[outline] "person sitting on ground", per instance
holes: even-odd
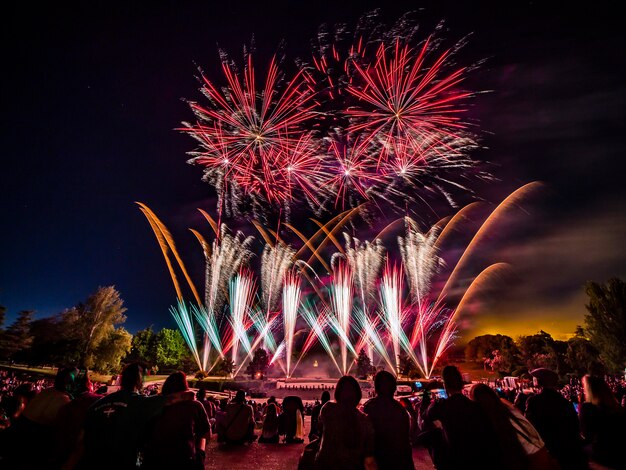
[[[163,396],[146,397],[139,393],[143,386],[143,367],[137,363],[130,363],[122,370],[120,389],[102,398],[94,403],[88,411],[85,423],[84,445],[85,453],[81,465],[92,470],[109,470],[113,461],[116,469],[124,470],[129,469],[135,469],[137,465],[139,448],[149,422],[160,411],[165,401]]]
[[[242,444],[254,441],[256,438],[254,434],[254,423],[252,407],[246,403],[245,396],[245,391],[239,389],[231,402],[226,406],[224,419],[220,426],[217,430],[218,434],[218,442],[223,442],[233,444]]]
[[[196,468],[204,468],[206,440],[210,438],[210,430],[208,418],[204,406],[198,401],[194,399],[194,393],[189,391],[185,374],[181,371],[177,371],[168,376],[164,383],[161,393],[167,399],[161,413],[155,418],[151,424],[144,450],[144,458],[142,468],[151,469],[159,469],[166,468],[186,470],[192,470]]]
[[[370,418],[357,409],[362,397],[361,389],[356,379],[350,376],[343,376],[338,380],[334,395],[335,400],[327,402],[320,411],[319,421],[322,431],[319,447],[315,460],[317,468],[330,470],[334,469],[347,470],[376,470],[376,463],[374,457],[374,430]]]
[[[411,426],[409,413],[394,397],[397,385],[396,378],[390,373],[384,370],[376,373],[374,379],[374,386],[377,397],[369,399],[363,406],[363,411],[371,420],[374,430],[375,458],[379,470],[414,470],[410,437]]]
[[[282,404],[282,412],[279,418],[279,431],[280,435],[284,435],[286,443],[304,443],[303,434],[303,418],[304,406],[302,400],[299,396],[292,396],[284,397]]]
[[[319,416],[321,409],[326,402],[330,401],[330,392],[324,390],[321,395],[321,402],[316,402],[315,406],[312,408],[311,415],[311,420],[309,436],[309,440],[312,441],[319,438],[321,435],[321,430],[319,426]]]
[[[209,421],[215,418],[215,407],[212,401],[207,399],[206,389],[199,389],[196,394],[196,400],[203,405],[207,414]]]
[[[516,407],[509,402],[500,398],[492,388],[485,384],[475,384],[470,391],[470,398],[479,405],[485,413],[496,432],[498,447],[509,470],[547,470],[559,468],[556,462],[549,454],[538,432]]]
[[[623,448],[626,441],[626,411],[620,405],[606,382],[600,377],[585,375],[582,379],[584,395],[579,411],[582,434],[590,450],[591,458],[597,463],[613,469],[626,469],[626,460],[623,454]]]
[[[426,442],[433,463],[438,470],[467,468],[498,469],[507,468],[501,462],[499,453],[493,443],[497,441],[494,431],[485,414],[478,405],[467,398],[463,393],[464,383],[460,371],[454,366],[445,366],[442,372],[442,378],[448,398],[431,400],[423,400],[420,409],[420,421],[423,429],[429,433]]]
[[[277,406],[271,402],[267,407],[266,405],[261,434],[258,441],[260,443],[279,443],[279,419]]]
[[[539,433],[551,455],[557,460],[563,469],[574,470],[589,468],[588,461],[583,451],[578,419],[573,405],[557,391],[558,381],[558,376],[555,372],[545,368],[541,368],[531,371],[534,385],[541,389],[539,393],[527,399],[525,416],[533,425]]]

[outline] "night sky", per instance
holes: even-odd
[[[167,309],[176,297],[155,238],[134,200],[148,204],[170,228],[198,285],[202,284],[202,258],[189,227],[204,229],[195,208],[214,211],[214,191],[201,181],[202,169],[185,163],[195,141],[173,129],[194,117],[182,98],[201,100],[196,77],[200,66],[209,78],[222,83],[217,45],[239,61],[243,45],[254,37],[259,61],[267,60],[283,39],[289,59],[310,55],[309,43],[321,23],[354,22],[365,12],[381,6],[381,19],[391,22],[408,10],[417,10],[427,35],[438,21],[445,19],[446,37],[459,39],[472,34],[457,60],[469,65],[485,58],[485,62],[467,77],[466,87],[485,92],[473,99],[469,117],[480,124],[482,149],[473,156],[486,163],[497,180],[478,188],[480,198],[495,204],[524,183],[540,179],[545,185],[493,239],[480,256],[511,263],[512,273],[481,304],[466,326],[469,332],[533,333],[542,328],[560,338],[572,333],[584,314],[584,281],[626,276],[626,193],[624,156],[624,17],[608,2],[588,2],[582,9],[569,2],[547,8],[544,2],[343,2],[205,2],[54,2],[42,7],[16,1],[2,13],[2,148],[0,222],[0,304],[8,308],[8,324],[23,308],[36,310],[37,317],[49,316],[78,303],[102,285],[116,285],[128,307],[126,329],[175,327]]]

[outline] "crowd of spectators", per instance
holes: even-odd
[[[7,371],[0,371],[0,467],[19,469],[137,469],[204,469],[207,442],[214,434],[219,445],[278,444],[301,444],[305,442],[304,416],[311,415],[307,443],[304,447],[298,470],[321,469],[414,469],[412,446],[426,447],[437,470],[465,468],[527,470],[588,469],[590,460],[611,469],[626,469],[621,447],[626,440],[626,382],[623,377],[600,377],[588,375],[560,386],[557,374],[545,368],[532,371],[533,385],[506,387],[502,384],[466,383],[457,367],[447,365],[441,373],[445,395],[426,390],[406,397],[396,397],[397,380],[390,372],[380,371],[374,377],[374,397],[364,400],[360,383],[350,375],[340,378],[334,387],[323,389],[319,400],[306,404],[296,395],[259,401],[250,400],[242,389],[230,399],[208,394],[205,390],[190,391],[184,372],[173,372],[162,385],[143,386],[143,369],[138,363],[125,366],[117,389],[91,383],[87,374],[72,368],[60,369],[53,382],[45,379],[29,380]]]

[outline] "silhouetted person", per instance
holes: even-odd
[[[180,371],[172,373],[165,381],[161,393],[167,399],[160,414],[153,419],[144,450],[144,456],[142,468],[151,469],[170,469],[191,470],[204,467],[206,439],[210,437],[209,421],[204,406],[198,401],[194,399],[194,393],[189,391],[185,374]]]
[[[160,410],[165,400],[162,396],[146,397],[139,394],[143,384],[143,369],[138,363],[131,363],[124,368],[121,375],[121,386],[120,390],[103,397],[92,405],[87,414],[84,439],[85,451],[83,462],[84,468],[97,469],[132,469],[136,467],[141,439],[145,436],[147,424]]]
[[[455,366],[446,366],[442,372],[442,378],[448,398],[433,401],[426,410],[421,409],[424,429],[430,430],[432,436],[427,445],[433,461],[437,469],[456,469],[466,468],[499,469],[506,468],[501,462],[498,450],[494,444],[496,440],[495,433],[485,414],[477,404],[473,402],[462,393],[464,385],[461,374]],[[442,426],[442,435],[438,431],[437,421]]]
[[[239,390],[231,402],[226,407],[225,414],[218,430],[218,441],[234,444],[243,444],[255,440],[254,431],[254,415],[252,407],[246,403],[244,390]]]
[[[362,397],[360,386],[354,377],[344,376],[338,380],[335,392],[335,401],[329,401],[322,407],[319,419],[322,429],[322,435],[319,450],[316,457],[316,468],[326,470],[365,470],[377,469],[374,457],[374,430],[370,419],[357,409]]]
[[[557,391],[558,381],[558,374],[548,369],[541,368],[531,371],[535,384],[542,389],[538,394],[528,398],[526,406],[526,417],[535,427],[544,441],[549,452],[559,463],[563,469],[572,470],[589,468],[587,459],[583,452],[578,419],[573,405]]]
[[[277,406],[273,403],[269,403],[266,407],[263,422],[261,434],[258,441],[260,443],[279,443],[279,419]]]
[[[538,470],[555,469],[557,465],[555,460],[550,456],[538,432],[516,407],[506,400],[500,398],[492,388],[485,384],[480,383],[473,386],[470,392],[470,398],[479,405],[486,414],[496,433],[497,442],[500,452],[508,470]]]
[[[410,437],[411,426],[409,413],[394,397],[397,385],[396,378],[390,373],[386,371],[378,371],[374,378],[374,385],[376,397],[369,400],[364,404],[363,409],[370,419],[374,428],[375,456],[379,470],[414,470]]]
[[[321,395],[321,403],[317,403],[313,408],[311,412],[311,420],[309,436],[309,440],[313,440],[319,438],[321,435],[321,430],[319,427],[319,416],[321,409],[326,402],[330,401],[330,391],[324,390]]]
[[[584,401],[581,405],[579,413],[582,433],[585,440],[590,446],[592,460],[600,464],[615,469],[626,469],[626,457],[623,452],[626,444],[626,411],[621,407],[612,391],[602,378],[589,375],[583,376]]]
[[[303,439],[301,435],[298,435],[298,431],[302,432],[304,410],[304,406],[302,400],[299,396],[288,396],[283,399],[282,406],[282,412],[279,418],[279,432],[281,435],[285,435],[285,441],[288,443],[302,443]]]

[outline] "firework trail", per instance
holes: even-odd
[[[391,371],[395,371],[398,365],[394,365],[390,359],[385,346],[383,338],[380,335],[377,327],[379,323],[379,316],[374,319],[370,319],[368,315],[361,308],[356,308],[354,311],[354,317],[357,324],[363,333],[362,337],[357,344],[354,350],[358,351],[365,345],[370,346],[373,351],[376,351],[389,367]]]
[[[332,279],[329,291],[332,315],[329,317],[330,325],[340,338],[340,347],[342,371],[345,375],[348,370],[348,358],[347,354],[348,350],[356,356],[356,353],[350,340],[350,333],[353,295],[352,274],[348,266],[344,262],[340,262],[333,268]]]
[[[199,368],[203,371],[196,342],[195,333],[192,321],[192,317],[183,300],[178,300],[177,306],[170,306],[170,312],[178,326],[180,331],[196,362]]]
[[[372,302],[376,300],[376,288],[385,254],[385,249],[381,241],[377,239],[372,242],[366,241],[362,243],[356,238],[352,238],[348,234],[344,233],[346,245],[345,250],[345,257],[347,261],[354,278],[354,286],[359,295],[361,306],[361,310],[364,315],[369,315]],[[373,351],[376,345],[371,340],[366,343],[369,359],[373,361]],[[370,328],[369,322],[361,325]],[[370,334],[365,336],[369,338]]]
[[[249,261],[253,254],[250,247],[254,239],[252,236],[245,237],[243,233],[239,231],[233,236],[230,234],[226,225],[222,224],[220,228],[220,237],[213,240],[212,249],[210,255],[206,260],[205,293],[205,304],[209,313],[215,313],[224,305],[229,281],[239,270],[244,265]]]
[[[432,229],[424,235],[417,230],[417,223],[409,217],[405,217],[406,227],[406,237],[398,237],[398,244],[404,266],[410,286],[410,290],[414,302],[418,304],[422,304],[429,293],[432,279],[444,262],[438,255],[435,245],[437,238],[437,229]]]
[[[319,312],[315,305],[307,301],[302,304],[301,313],[302,316],[311,329],[311,333],[306,341],[299,359],[294,368],[298,365],[300,361],[316,340],[320,343],[340,373],[342,373],[342,369],[337,362],[330,341],[326,332],[326,327],[329,321],[329,315],[323,311]]]
[[[215,316],[219,317],[219,313],[225,302],[229,281],[240,268],[244,264],[253,256],[250,247],[254,238],[250,236],[245,238],[242,232],[237,232],[233,237],[229,232],[226,224],[222,224],[219,230],[220,236],[213,241],[211,251],[207,245],[203,244],[206,265],[205,278],[205,308],[203,312],[207,314],[207,318],[198,321],[205,332],[205,338],[202,359],[203,370],[207,369],[211,343],[215,346],[219,342],[215,337],[216,321]],[[221,345],[217,350],[221,357],[224,350]],[[218,319],[221,324],[221,318]]]
[[[261,272],[260,272],[262,292],[262,297],[268,316],[270,311],[274,311],[279,299],[279,294],[283,285],[283,281],[288,271],[294,263],[296,250],[280,241],[273,246],[266,243],[261,259]]]
[[[300,305],[301,289],[300,285],[301,281],[299,275],[292,273],[288,273],[285,277],[283,285],[282,300],[283,315],[284,335],[285,350],[287,369],[287,377],[290,377],[292,372],[291,365],[293,350],[293,344],[299,305]]]
[[[204,306],[198,306],[192,305],[192,311],[196,320],[204,332],[210,343],[222,359],[224,358],[224,352],[222,346],[222,336],[220,333],[220,329],[217,323],[216,316],[212,314],[210,314]],[[208,356],[209,347],[208,349],[205,343],[203,352],[206,351]],[[206,370],[205,368],[200,370]]]
[[[446,282],[439,295],[438,300],[443,299],[456,280],[460,272],[467,262],[473,252],[493,226],[497,223],[501,215],[507,211],[519,205],[523,199],[537,190],[543,187],[542,183],[535,181],[526,184],[513,192],[509,195],[493,210],[474,235],[471,240]]]
[[[275,314],[268,320],[263,312],[258,310],[256,311],[250,311],[249,316],[252,325],[257,332],[257,336],[250,346],[247,358],[253,359],[253,354],[259,344],[263,341],[265,349],[270,353],[273,354],[277,351],[277,346],[273,330],[276,328],[279,314]],[[235,371],[234,375],[236,377],[245,364],[245,358]],[[283,372],[286,372],[283,367]]]
[[[445,352],[453,343],[456,337],[458,326],[456,320],[463,309],[466,303],[469,303],[471,299],[476,293],[480,292],[484,284],[489,281],[495,276],[500,274],[510,266],[505,263],[496,263],[489,266],[478,275],[474,279],[465,291],[456,308],[450,312],[445,321],[442,329],[439,335],[435,351],[428,374],[432,373],[439,360]]]
[[[243,346],[248,355],[251,350],[251,345],[247,333],[248,329],[246,325],[251,307],[254,299],[255,287],[251,274],[243,271],[233,277],[229,284],[230,309],[231,311],[230,323],[233,330],[232,361],[237,364],[239,344]]]
[[[434,302],[430,303],[424,302],[418,305],[414,304],[411,309],[416,311],[413,319],[414,325],[410,340],[411,348],[415,354],[414,359],[419,370],[423,373],[425,377],[430,377],[433,368],[432,361],[436,362],[435,358],[429,357],[428,340],[439,331],[439,336],[454,312],[440,304]],[[449,340],[454,339],[451,335]]]
[[[171,262],[168,255],[171,252],[178,264],[188,284],[197,303],[201,303],[198,293],[178,252],[172,236],[167,228],[151,209],[146,205],[140,202],[136,202],[140,209],[147,219],[156,237],[167,265],[169,271],[179,300],[183,298],[181,289],[179,285]]]
[[[400,362],[401,345],[406,349],[406,341],[402,341],[405,336],[403,326],[406,316],[406,310],[404,309],[402,297],[403,286],[402,279],[403,275],[401,269],[392,268],[388,265],[384,271],[380,287],[381,305],[381,317],[391,341],[395,364],[394,372],[397,374],[400,369]]]
[[[345,243],[346,241],[345,256],[354,278],[354,285],[360,296],[362,305],[364,309],[369,305],[376,291],[376,285],[380,276],[380,273],[385,256],[385,249],[381,241],[377,239],[372,242],[368,241],[363,242],[344,233]]]

